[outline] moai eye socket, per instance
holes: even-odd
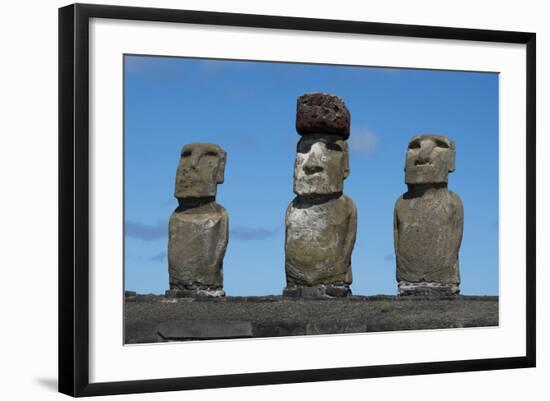
[[[435,142],[437,147],[444,148],[449,148],[449,145],[444,141],[440,140],[436,140]]]
[[[330,143],[330,142],[326,144],[326,148],[333,151],[339,151],[339,152],[343,151],[342,147],[336,143]]]
[[[410,143],[408,148],[411,149],[418,149],[422,146],[420,146],[420,142],[418,141],[414,141]]]
[[[212,151],[209,151],[204,153],[206,154],[204,155],[208,156],[212,156],[217,157],[218,155],[217,153]]]
[[[311,142],[307,140],[300,140],[297,145],[297,152],[300,153],[305,153],[309,152],[312,145],[312,142]]]
[[[191,151],[190,150],[186,150],[182,152],[181,157],[189,157],[191,155]]]

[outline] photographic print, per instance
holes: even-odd
[[[73,396],[86,396],[535,367],[536,363],[536,190],[536,33],[448,27],[166,9],[77,4],[59,9],[59,391]]]
[[[458,71],[351,65],[317,64],[156,56],[124,54],[124,344],[269,337],[499,326],[499,73],[493,72]]]

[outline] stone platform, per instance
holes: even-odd
[[[205,340],[224,338],[268,337],[303,335],[368,332],[498,326],[498,296],[453,296],[440,298],[384,296],[353,296],[343,299],[287,299],[280,296],[207,298],[191,299],[171,299],[161,295],[143,295],[127,292],[125,299],[125,343],[130,344],[170,341]]]

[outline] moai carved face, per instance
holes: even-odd
[[[441,183],[446,183],[448,180],[448,173],[455,171],[455,146],[454,142],[445,136],[431,135],[419,135],[412,138],[409,144],[406,157],[405,170],[405,180],[406,184]]]
[[[349,174],[348,144],[340,136],[329,134],[312,134],[302,137],[298,143],[294,171],[294,192],[298,195],[329,194],[343,191],[343,181]]]
[[[184,198],[189,198],[208,197],[216,195],[217,184],[223,183],[226,158],[226,153],[220,146],[213,144],[186,144],[181,151],[181,157],[177,171],[175,190],[175,197],[179,199]]]

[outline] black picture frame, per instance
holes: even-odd
[[[536,363],[536,295],[535,291],[536,245],[536,139],[535,135],[536,105],[536,33],[502,31],[350,21],[179,10],[98,5],[74,4],[59,9],[59,295],[59,391],[72,396],[87,396],[227,387],[395,376],[534,367]],[[158,379],[115,382],[90,383],[89,378],[89,194],[89,75],[89,22],[91,18],[151,21],[243,27],[395,36],[524,44],[526,48],[526,202],[526,334],[525,355],[517,357],[338,368]]]

